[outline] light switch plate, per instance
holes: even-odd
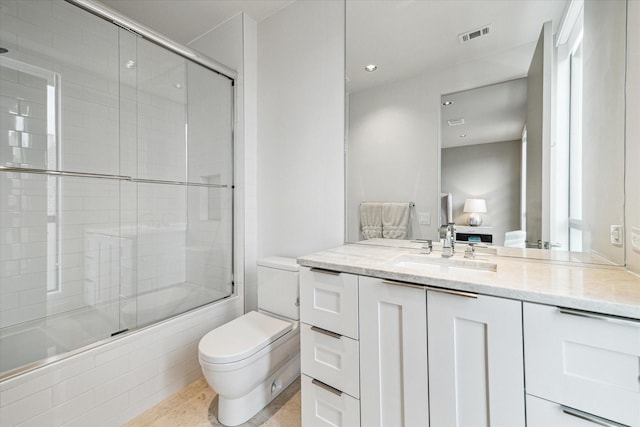
[[[429,212],[423,212],[419,213],[419,224],[424,225],[430,225],[431,223],[431,216]]]

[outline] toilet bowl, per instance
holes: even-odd
[[[246,422],[263,408],[300,375],[298,288],[298,267],[294,259],[271,257],[258,262],[258,311],[251,311],[207,333],[199,342],[199,360],[205,379],[218,396],[218,421],[225,426],[235,426]]]

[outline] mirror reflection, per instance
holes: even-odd
[[[486,242],[493,245],[551,249],[556,254],[569,251],[584,255],[564,258],[624,265],[624,246],[614,239],[615,226],[623,226],[624,142],[624,94],[626,34],[626,1],[618,0],[608,2],[567,0],[531,1],[370,1],[347,0],[347,91],[348,107],[346,149],[347,175],[347,241],[353,242],[372,237],[385,238],[384,231],[406,227],[405,239],[438,239],[441,226],[454,221],[461,240]],[[536,250],[519,251],[522,256],[541,256]],[[370,231],[379,222],[380,236]],[[369,64],[378,67],[374,72],[365,69]]]

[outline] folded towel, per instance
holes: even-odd
[[[360,224],[363,240],[382,237],[382,203],[365,202],[360,204]]]
[[[526,248],[526,232],[522,230],[515,230],[513,231],[509,231],[505,233],[504,247],[509,247]]]
[[[410,207],[410,203],[384,203],[382,207],[382,238],[403,239],[407,238],[407,230],[409,221]]]

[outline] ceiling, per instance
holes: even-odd
[[[532,51],[544,22],[553,20],[554,34],[568,0],[346,0],[346,89],[351,93],[428,72],[445,70],[499,54],[513,48],[530,45]],[[296,0],[101,0],[105,5],[185,46],[242,11],[259,23],[292,3]],[[456,103],[442,111],[444,124],[449,115],[465,118],[465,125],[457,127],[442,126],[443,146],[455,146],[518,139],[525,120],[523,110],[526,100],[526,85],[515,83],[502,87],[495,85],[472,91],[449,95]],[[459,34],[489,25],[489,34],[463,44],[459,43]],[[530,59],[527,54],[510,58],[520,63],[508,63],[509,67],[519,71],[519,75],[526,75]],[[364,66],[372,63],[379,67],[374,73],[365,72]],[[468,134],[466,138],[459,138],[460,133]]]
[[[352,93],[420,75],[451,73],[464,67],[473,67],[477,64],[492,64],[486,70],[508,68],[513,78],[526,76],[537,40],[544,22],[552,21],[554,34],[560,22],[568,1],[558,0],[346,0],[346,62],[347,92]],[[442,96],[442,100],[451,100],[455,103],[441,109],[441,144],[443,148],[520,139],[526,121],[527,79],[518,79],[503,83]],[[458,35],[489,26],[489,34],[464,43],[459,42]],[[446,120],[464,118],[464,125],[449,126]],[[366,72],[364,66],[374,63],[379,68],[374,72]],[[484,75],[484,81],[498,81],[489,75]]]
[[[505,82],[442,96],[442,102],[448,101],[452,104],[441,106],[441,136],[442,148],[447,148],[485,143],[517,140],[521,138],[524,124],[526,120],[527,88],[527,78],[521,78]],[[464,125],[449,125],[448,120],[456,120],[460,118],[464,119]]]
[[[531,43],[537,40],[544,22],[553,20],[554,28],[559,24],[567,0],[346,0],[347,90],[352,93],[363,89],[435,70],[443,70]],[[457,35],[488,25],[490,29],[489,35],[461,44]],[[364,67],[372,63],[378,65],[378,70],[372,73],[365,72]],[[524,64],[514,64],[523,70],[523,76],[529,66],[528,62]]]
[[[184,45],[188,44],[231,18],[242,11],[257,22],[262,21],[296,0],[101,0],[102,3],[128,17],[161,34]]]

